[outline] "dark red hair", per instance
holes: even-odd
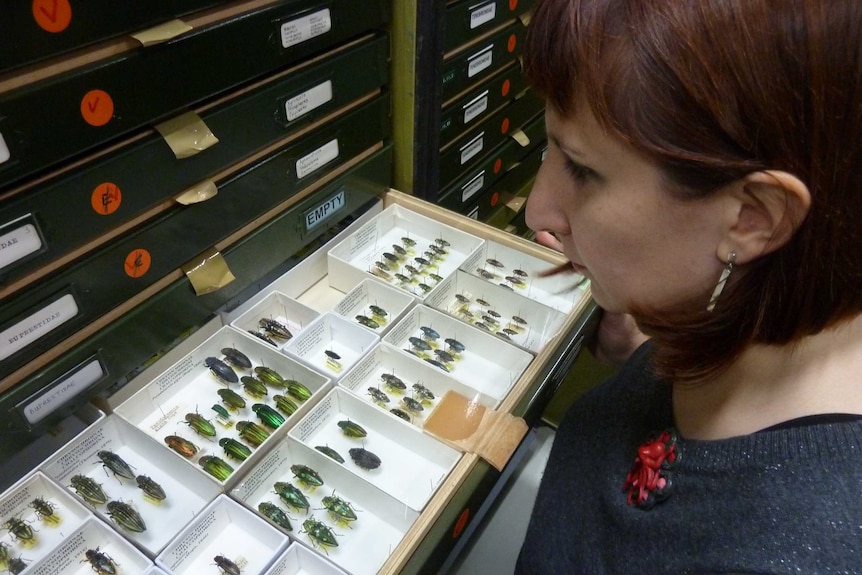
[[[766,169],[790,171],[807,185],[812,195],[811,209],[790,241],[778,250],[737,269],[712,313],[701,304],[682,309],[635,312],[639,324],[656,342],[655,366],[662,376],[673,382],[699,381],[720,371],[749,343],[787,344],[862,313],[862,128],[862,2],[855,0],[706,0],[676,2],[665,0],[538,0],[525,45],[525,70],[534,87],[546,96],[547,104],[565,115],[575,113],[576,102],[586,102],[602,127],[654,160],[667,177],[669,193],[696,200],[749,173]]]

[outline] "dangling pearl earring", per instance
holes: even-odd
[[[732,271],[736,260],[736,252],[729,252],[727,258],[727,263],[721,274],[712,294],[709,303],[707,307],[707,311],[713,311],[718,298],[721,294]]]

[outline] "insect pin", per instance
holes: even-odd
[[[276,482],[274,485],[274,491],[286,504],[298,510],[306,510],[306,514],[309,507],[309,502],[303,493],[295,486],[288,482]]]
[[[291,471],[300,483],[301,484],[308,488],[318,487],[323,485],[323,480],[319,474],[313,469],[305,465],[299,464],[295,464],[290,467]]]
[[[252,366],[250,359],[243,353],[235,348],[231,347],[221,348],[221,352],[224,357],[224,361],[231,365],[241,369],[250,369]]]
[[[269,428],[274,430],[281,426],[285,421],[285,417],[268,405],[261,403],[255,403],[252,407],[253,410],[264,425]]]
[[[48,501],[41,497],[36,497],[31,501],[29,505],[40,519],[47,522],[54,522],[59,521],[59,517],[55,513],[56,507],[52,502]]]
[[[220,388],[217,392],[222,402],[231,410],[236,410],[244,408],[246,405],[245,399],[237,393],[230,389],[224,388]]]
[[[22,519],[17,517],[12,517],[6,521],[4,525],[5,529],[9,531],[12,537],[18,541],[28,543],[33,542],[35,538],[34,531],[28,523]]]
[[[328,446],[319,445],[314,447],[315,449],[339,463],[344,463],[344,458],[335,450]]]
[[[190,412],[185,415],[185,423],[189,425],[189,427],[199,435],[204,437],[211,438],[216,436],[216,431],[211,421],[208,420],[196,412]]]
[[[254,447],[260,446],[269,436],[270,432],[260,425],[251,421],[239,421],[234,425],[241,439],[242,439]]]
[[[139,533],[145,532],[147,528],[143,519],[137,511],[130,505],[122,501],[112,501],[107,504],[107,512],[112,521],[124,529],[132,532]]]
[[[288,515],[282,508],[271,502],[265,501],[258,504],[258,511],[273,523],[287,531],[294,531]]]
[[[337,424],[344,434],[349,437],[356,438],[362,438],[367,436],[367,431],[361,426],[348,420],[342,420],[337,422]]]
[[[97,457],[101,460],[103,467],[112,472],[117,478],[134,479],[135,475],[130,465],[118,455],[108,450],[101,450],[97,452]]]
[[[223,575],[241,575],[241,569],[235,562],[222,555],[216,555],[214,558],[215,564]]]
[[[224,383],[237,383],[239,379],[235,371],[225,362],[215,357],[208,357],[204,359],[204,364],[218,380]]]
[[[169,435],[164,438],[164,442],[174,451],[185,458],[191,458],[199,451],[198,447],[190,441],[178,435]]]
[[[88,562],[93,570],[100,575],[116,575],[118,571],[116,562],[107,554],[101,551],[99,547],[95,549],[87,549],[85,552],[85,559],[81,560],[81,563]]]
[[[322,503],[324,507],[336,521],[346,524],[357,520],[357,516],[352,504],[335,495],[334,490],[332,496],[326,496],[322,498]]]
[[[370,470],[377,469],[381,464],[381,459],[375,454],[361,447],[356,447],[349,450],[349,454],[351,458],[357,466],[365,470]]]
[[[200,458],[199,463],[203,470],[211,475],[220,481],[224,481],[233,473],[234,469],[233,467],[220,457],[207,455]]]
[[[243,461],[249,457],[252,453],[251,449],[247,446],[232,438],[227,437],[220,439],[219,444],[224,450],[226,455],[229,457],[239,461]]]
[[[155,501],[162,501],[166,499],[166,493],[161,485],[146,475],[137,475],[136,480],[137,485],[144,493],[145,497]]]
[[[321,547],[327,555],[326,547],[337,547],[338,545],[333,531],[322,522],[316,520],[312,517],[303,522],[303,532],[307,534],[312,543],[315,548]]]
[[[81,498],[93,505],[99,505],[107,502],[108,498],[100,484],[86,476],[78,474],[71,477],[71,486]]]

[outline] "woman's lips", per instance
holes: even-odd
[[[587,270],[587,268],[583,266],[573,262],[571,262],[571,265],[574,270],[578,273],[582,275],[584,275]]]

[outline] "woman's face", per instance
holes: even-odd
[[[548,106],[545,112],[549,147],[527,203],[526,223],[534,230],[552,232],[560,242],[564,253],[577,271],[590,279],[592,294],[598,304],[609,311],[627,313],[635,306],[660,311],[685,302],[702,300],[705,307],[723,266],[716,249],[722,232],[720,206],[713,198],[681,201],[670,194],[657,166],[623,142],[606,134],[584,104],[573,117],[563,117]]]

